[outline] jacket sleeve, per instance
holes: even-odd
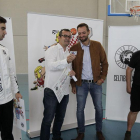
[[[9,59],[9,74],[11,82],[11,87],[13,95],[14,94],[19,93],[19,89],[16,77],[14,71],[13,67],[10,56]]]
[[[45,53],[45,59],[46,67],[47,65],[49,69],[53,71],[61,70],[65,68],[70,64],[67,63],[67,59],[66,58],[62,60],[57,60],[58,50],[59,49],[53,48],[49,48]]]
[[[100,72],[101,79],[104,79],[105,81],[107,74],[108,70],[108,66],[107,57],[105,52],[104,49],[100,43],[101,47],[100,48],[100,60],[101,70],[101,74]]]

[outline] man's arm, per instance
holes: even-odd
[[[131,94],[131,79],[133,68],[129,67],[126,69],[126,89],[127,93]]]
[[[97,82],[98,85],[101,85],[104,81],[106,78],[108,70],[108,66],[107,57],[105,52],[101,44],[100,45],[100,60],[101,70],[100,74],[101,80],[100,78]]]
[[[100,74],[101,78],[101,79],[105,80],[107,75],[108,70],[108,66],[107,57],[105,51],[102,46],[101,44],[100,57],[101,62],[100,60],[101,66],[101,76]]]
[[[52,48],[48,49],[45,53],[45,61],[46,65],[50,68],[49,69],[54,71],[57,70],[61,70],[65,68],[67,68],[65,67],[75,59],[75,55],[73,54],[71,54],[66,58],[62,60],[57,60],[57,57],[58,53],[59,53],[57,48]]]
[[[11,82],[11,87],[13,94],[15,94],[16,99],[19,101],[19,98],[22,98],[22,95],[20,94],[18,85],[15,75],[13,68],[12,61],[11,63],[11,59],[9,56],[9,74]]]

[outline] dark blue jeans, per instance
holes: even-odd
[[[79,133],[84,133],[85,131],[85,118],[84,111],[87,97],[88,93],[89,91],[92,98],[93,102],[93,103],[95,107],[95,115],[96,127],[96,131],[101,131],[102,129],[102,120],[103,116],[102,101],[102,86],[100,85],[95,84],[97,83],[92,83],[82,82],[82,85],[80,86],[76,86],[77,94],[76,92],[77,102],[77,113],[78,129]],[[92,110],[91,111],[92,113]]]
[[[50,130],[51,124],[53,120],[54,116],[55,117],[53,125],[53,131],[52,129],[53,135],[53,139],[56,140],[60,138],[61,136],[61,132],[60,132],[64,119],[66,111],[67,106],[69,99],[69,95],[65,95],[60,103],[58,101],[54,93],[51,89],[47,88],[45,88],[44,91],[44,97],[43,101],[44,107],[44,117],[42,121],[41,129],[40,140],[49,140],[50,136]]]

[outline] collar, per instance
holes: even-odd
[[[58,42],[57,47],[58,45],[58,49],[63,49],[63,48]],[[68,47],[66,47],[66,52],[68,49]]]
[[[58,43],[57,45],[59,49],[60,49],[64,48]]]
[[[86,46],[83,44],[82,44],[81,40],[80,43],[82,48],[85,47],[83,46],[88,47],[90,46],[90,42],[89,40],[89,44]]]

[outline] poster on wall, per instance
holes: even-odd
[[[85,23],[89,25],[90,31],[90,33],[89,38],[100,42],[103,43],[103,20],[90,19],[74,17],[70,17],[54,15],[34,14],[30,13],[32,14],[28,14],[28,60],[29,88],[29,107],[30,113],[29,111],[30,123],[29,121],[30,132],[39,131],[40,129],[43,116],[43,109],[44,109],[42,101],[43,101],[43,96],[45,71],[47,71],[44,66],[45,59],[44,57],[45,53],[53,44],[58,43],[58,38],[59,32],[60,30],[65,28],[70,30],[72,34],[72,38],[70,43],[68,47],[69,48],[73,45],[79,41],[77,37],[77,25],[81,23]],[[64,123],[64,125],[76,123],[77,125],[76,114],[76,105],[77,107],[76,99],[75,95],[71,93]],[[85,119],[87,120],[91,120],[95,118],[95,116],[94,107],[90,96],[88,96],[85,111]],[[93,112],[91,115],[91,110],[93,110]]]
[[[7,35],[6,33],[5,37],[1,42],[0,40],[0,44],[6,47],[7,48],[8,48],[10,55],[10,57],[12,61],[12,64],[16,75],[15,62],[14,47],[13,36],[12,23],[12,19],[8,17],[4,19],[8,20],[7,21],[6,26]],[[13,132],[14,138],[18,140],[21,139],[21,130],[15,126],[13,128]]]
[[[127,116],[130,110],[130,93],[129,95],[126,91],[126,68],[127,68],[130,61],[130,59],[133,53],[139,50],[140,50],[140,42],[139,38],[140,26],[110,26],[108,29],[109,33],[108,42],[108,58],[109,66],[107,80],[107,87],[106,106],[106,118],[112,120],[126,121],[127,120]],[[140,118],[138,115],[137,122],[140,122]]]

